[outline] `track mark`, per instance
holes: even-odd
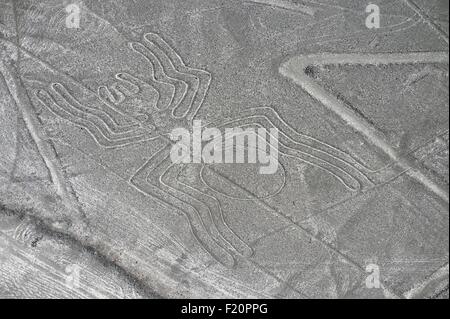
[[[287,0],[248,0],[244,2],[258,4],[275,8],[286,10],[290,12],[296,12],[311,16],[314,16],[317,11],[317,9],[301,4],[295,3],[291,1]]]
[[[174,207],[179,211],[187,218],[190,228],[191,234],[211,256],[221,264],[232,269],[235,263],[234,259],[222,245],[215,241],[211,235],[210,230],[211,224],[205,225],[205,217],[193,206],[188,202],[183,199],[185,193],[176,190],[164,183],[162,179],[167,173],[171,166],[173,165],[169,159],[170,153],[170,145],[163,148],[148,161],[131,177],[130,182],[136,187],[144,193],[159,200],[170,207]]]
[[[416,285],[410,290],[405,293],[404,294],[405,298],[409,299],[422,298],[426,296],[422,296],[423,292],[427,293],[426,289],[434,284],[439,283],[444,280],[446,279],[447,280],[447,284],[448,286],[449,268],[449,264],[447,263],[446,265],[442,267],[437,270],[432,274],[423,282]]]
[[[57,155],[53,147],[48,143],[40,130],[39,120],[35,114],[27,93],[24,88],[18,75],[16,75],[12,67],[0,61],[0,72],[3,76],[9,91],[14,101],[21,113],[27,128],[35,143],[45,163],[51,177],[51,179],[56,188],[56,191],[67,207],[74,209],[84,217],[82,212],[76,207],[74,207],[75,200],[70,192],[58,163]]]
[[[418,15],[419,15],[421,19],[431,27],[438,35],[448,46],[449,43],[449,38],[447,34],[437,25],[433,22],[433,21],[420,7],[411,0],[404,0],[405,4],[410,8]]]

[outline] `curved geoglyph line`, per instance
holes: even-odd
[[[98,144],[106,148],[122,147],[147,140],[152,139],[146,132],[138,130],[119,133],[112,132],[108,124],[100,118],[96,117],[80,108],[80,103],[66,90],[62,84],[54,83],[48,91],[42,89],[34,92],[37,99],[52,113],[59,117],[72,123],[77,126],[86,130]]]
[[[173,93],[171,99],[171,104],[166,108],[173,110],[182,102],[186,95],[188,85],[183,80],[169,76],[166,70],[170,68],[167,64],[165,66],[161,57],[158,57],[157,53],[149,48],[143,44],[139,42],[133,42],[129,44],[129,45],[132,50],[141,56],[146,60],[148,65],[154,74],[156,81],[172,87],[173,89]]]
[[[215,142],[213,141],[209,141],[209,145],[214,148],[218,147],[222,149],[222,152],[226,152],[228,149],[232,149],[234,151],[240,150],[244,153],[249,150],[248,145],[244,147],[238,145],[234,145],[234,143],[228,144],[227,141],[241,136],[245,137],[247,134],[244,130],[244,132],[237,134],[233,134],[232,139],[225,137],[223,141],[221,140]],[[235,200],[246,201],[254,201],[254,198],[247,198],[237,197],[231,196],[225,193],[213,188],[204,178],[204,172],[207,165],[202,165],[202,168],[200,169],[199,176],[201,181],[212,193],[219,194],[227,198]],[[272,198],[276,196],[281,193],[287,184],[287,172],[284,166],[278,158],[274,158],[278,163],[278,167],[281,167],[282,173],[283,178],[280,187],[276,191],[269,195],[261,197],[256,196],[259,200],[263,200]],[[252,129],[255,126],[262,128],[264,127],[258,124],[253,123],[249,125]],[[261,137],[266,138],[265,136],[260,136],[257,132],[256,135]],[[239,127],[244,127],[248,125],[242,125]],[[274,148],[269,144],[270,149]],[[257,149],[253,149],[254,152],[257,152]],[[225,124],[221,126],[225,126]]]
[[[330,146],[330,152],[319,149],[295,139],[286,134],[286,128],[281,125],[277,125],[274,118],[270,118],[262,112],[260,114],[249,116],[239,117],[228,121],[221,124],[220,127],[235,126],[256,126],[267,129],[276,127],[279,131],[279,136],[278,140],[280,153],[288,157],[294,158],[325,171],[339,180],[345,187],[354,192],[359,191],[364,188],[371,187],[372,183],[368,177],[361,171],[346,160],[331,153],[335,149]],[[321,142],[322,146],[328,144]],[[289,144],[294,144],[294,146],[289,146]]]
[[[150,47],[153,51],[141,44],[131,42],[130,47],[144,55],[151,64],[150,73],[151,79],[150,84],[127,73],[116,73],[116,79],[131,88],[123,93],[124,86],[120,86],[117,81],[112,87],[100,86],[98,89],[98,96],[103,103],[118,113],[129,118],[129,114],[122,113],[119,106],[129,96],[133,96],[141,91],[140,84],[148,84],[158,92],[159,111],[170,110],[173,117],[178,119],[185,118],[187,127],[202,104],[210,84],[211,77],[208,72],[188,68],[174,50],[170,48],[165,41],[158,37],[154,40],[165,47],[157,50],[155,46]],[[173,167],[168,160],[169,153],[162,150],[142,166],[133,176],[130,181],[137,189],[184,214],[188,221],[192,235],[213,258],[226,267],[234,267],[236,261],[230,251],[237,251],[246,256],[252,255],[251,251],[231,230],[224,220],[221,208],[212,208],[202,202],[202,198],[198,199],[187,192],[170,186],[171,179],[164,179]],[[117,130],[115,124],[97,110],[92,108],[87,108],[79,101],[60,83],[51,85],[49,89],[42,89],[35,92],[36,98],[53,114],[86,130],[99,145],[109,149],[129,145],[142,141],[154,139],[144,130]],[[176,116],[177,102],[179,106],[185,103],[185,113],[181,116]],[[169,104],[163,106],[161,102],[168,95]],[[163,94],[169,89],[169,94]],[[153,40],[157,35],[152,34]],[[193,195],[199,196],[197,192]]]
[[[143,91],[143,87],[146,86],[150,87],[157,95],[156,101],[153,107],[157,110],[161,111],[167,109],[173,101],[173,95],[175,88],[173,85],[156,80],[155,73],[151,67],[149,71],[150,78],[145,81],[136,77],[129,73],[125,72],[121,72],[115,75],[115,78],[123,82],[132,84],[132,85],[137,87],[134,92],[129,90],[129,95],[132,96],[136,95]],[[128,114],[123,113],[119,106],[123,101],[116,99],[112,93],[112,90],[106,86],[100,86],[97,91],[97,93],[102,102],[109,105],[122,115],[129,116]],[[165,91],[170,91],[170,94],[164,94]],[[115,88],[120,91],[117,84]],[[126,95],[127,92],[119,92]]]
[[[177,183],[183,187],[185,192],[190,194],[194,198],[203,198],[202,202],[206,202],[213,215],[215,216],[216,222],[216,226],[221,233],[223,238],[238,252],[245,257],[251,257],[254,253],[253,249],[243,241],[237,233],[233,231],[229,224],[226,222],[222,206],[219,200],[216,196],[209,195],[204,191],[199,188],[189,185],[180,181],[179,176],[181,174],[181,170],[176,179]],[[201,171],[206,167],[202,165],[199,175],[201,182],[206,185],[202,177]]]
[[[250,113],[247,117],[258,117],[263,118],[270,122],[274,127],[278,127],[287,137],[291,141],[296,144],[310,149],[318,154],[322,154],[355,169],[366,178],[373,181],[374,174],[382,172],[389,168],[395,166],[395,162],[386,165],[375,169],[371,168],[355,157],[337,147],[313,137],[299,132],[284,120],[273,107],[265,106],[263,107],[251,108],[243,112],[246,113]],[[253,110],[257,115],[251,113]]]
[[[287,123],[273,107],[267,106],[261,106],[263,107],[251,108],[243,112],[246,113],[251,113],[247,116],[257,116],[265,118],[282,131],[293,140],[299,141],[298,143],[315,149],[319,152],[322,152],[329,156],[334,157],[338,160],[344,161],[349,164],[356,166],[364,170],[374,172],[378,171],[371,169],[363,163],[346,152],[333,145],[320,140],[314,137],[297,131],[294,127]],[[241,117],[244,117],[245,115],[241,113]]]
[[[170,148],[166,147],[161,150],[145,163],[133,176],[130,181],[136,188],[183,213],[183,215],[187,218],[191,233],[198,243],[217,261],[221,264],[229,268],[234,268],[236,261],[233,252],[248,258],[253,255],[253,251],[231,228],[225,220],[222,208],[220,203],[216,197],[208,195],[206,192],[180,181],[179,176],[185,168],[185,165],[181,165],[175,164],[170,161]]]
[[[66,88],[63,84],[59,83],[52,83],[50,86],[53,92],[63,100],[66,101],[70,108],[81,114],[85,116],[92,116],[100,121],[105,124],[109,132],[113,134],[123,134],[135,130],[137,126],[135,125],[119,126],[116,121],[108,116],[104,116],[105,112],[85,105],[76,99]]]
[[[230,195],[224,192],[214,188],[210,183],[206,181],[205,177],[205,170],[206,166],[205,167],[204,165],[200,171],[200,178],[203,184],[212,192],[216,194],[221,194],[219,195],[229,199],[243,201],[254,201],[254,198],[250,198],[238,197]],[[283,174],[283,179],[281,184],[276,191],[269,195],[260,197],[256,195],[253,197],[255,197],[259,200],[267,200],[275,197],[280,194],[283,191],[287,184],[287,173],[286,169],[283,164],[279,161],[278,160],[278,165],[282,168]]]
[[[188,68],[178,53],[161,37],[157,33],[148,32],[143,35],[141,42],[131,42],[127,45],[132,51],[140,56],[146,61],[147,69],[149,76],[145,79],[140,79],[130,74],[124,72],[120,73],[128,78],[126,79],[118,73],[115,78],[125,83],[138,86],[147,85],[154,89],[157,95],[156,109],[160,111],[169,110],[171,118],[178,119],[185,119],[191,122],[201,107],[203,103],[210,86],[212,76],[209,72],[189,67]],[[129,92],[123,92],[116,83],[110,87],[102,86],[98,88],[98,94],[102,101],[121,113],[119,106]]]
[[[170,145],[163,148],[159,151],[142,166],[130,179],[130,183],[138,189],[170,207],[176,208],[188,220],[190,232],[193,237],[208,254],[225,267],[233,268],[235,264],[235,260],[222,243],[219,243],[214,239],[209,231],[214,225],[206,225],[201,213],[193,206],[189,202],[179,199],[183,193],[174,189],[166,184],[164,184],[163,177],[173,164],[169,161],[170,153]]]
[[[201,107],[209,89],[211,83],[212,75],[208,71],[189,67],[185,63],[181,57],[162,37],[155,33],[149,32],[144,35],[145,39],[157,45],[161,49],[174,65],[177,71],[182,74],[190,76],[194,78],[192,81],[198,82],[198,86],[191,106],[184,115],[189,120],[193,120]]]
[[[379,172],[385,168],[374,170],[369,168],[346,153],[328,144],[307,136],[302,136],[302,138],[307,138],[320,146],[315,149],[321,157],[325,155],[331,159],[332,159],[332,164],[339,162],[346,165],[356,171],[363,176],[368,176],[364,174]],[[224,125],[246,121],[251,124],[263,127],[270,126],[283,126],[282,131],[283,133],[287,132],[292,133],[290,129],[286,129],[286,122],[282,125],[276,125],[272,115],[272,118],[263,112],[254,116],[250,116],[238,118],[227,123],[221,123]],[[288,146],[286,148],[282,142],[281,152],[288,156],[295,157],[304,160],[304,156],[309,154],[307,152],[302,152],[300,157],[295,153],[299,150]],[[290,136],[291,134],[283,134],[281,135],[295,144],[301,144]],[[406,60],[404,57],[399,57],[394,59],[393,63],[402,63]],[[309,162],[312,165],[320,168],[324,168],[323,164],[319,165]],[[342,183],[352,189],[357,190],[351,186],[345,183],[345,180],[341,179]],[[191,194],[193,198],[198,199],[201,194]],[[376,58],[370,57],[371,61],[375,64],[378,63]],[[339,179],[339,175],[330,170],[329,173],[330,173]],[[411,170],[410,168],[403,168],[402,174]],[[346,58],[343,60],[352,62],[355,60]],[[262,119],[266,120],[262,125],[258,122]],[[307,147],[311,148],[311,145],[304,143]],[[163,174],[167,173],[167,169],[171,166],[169,165]],[[334,169],[339,168],[335,164]],[[291,150],[294,154],[289,154]],[[180,196],[179,193],[174,196]],[[413,58],[417,58],[416,54]],[[398,167],[402,168],[402,164]],[[437,60],[442,61],[442,58]],[[384,62],[382,59],[380,63]],[[160,175],[160,182],[162,178]],[[387,166],[393,166],[392,164]],[[344,170],[342,173],[346,173]]]
[[[148,48],[154,52],[156,56],[160,59],[166,73],[172,78],[179,79],[183,84],[183,94],[182,98],[175,106],[172,111],[172,115],[175,117],[181,118],[185,117],[191,108],[194,101],[195,96],[199,88],[200,82],[198,78],[193,75],[189,73],[179,72],[181,71],[177,70],[174,64],[167,54],[150,38],[148,34],[144,34],[143,41]],[[178,115],[180,112],[181,109],[181,115]]]
[[[103,85],[98,87],[97,96],[109,112],[82,103],[78,100],[60,83],[51,84],[49,89],[42,89],[35,92],[36,98],[54,114],[86,130],[100,146],[110,148],[126,146],[148,140],[152,140],[156,138],[152,133],[158,128],[148,124],[150,111],[140,111],[131,118],[131,124],[119,125],[115,117],[124,116],[128,121],[131,115],[120,109],[120,104],[140,93],[145,94],[144,86],[148,86],[157,96],[154,107],[155,111],[160,112],[168,111],[173,119],[191,121],[202,104],[210,86],[211,76],[209,72],[187,67],[181,58],[170,45],[158,35],[154,33],[145,33],[142,42],[132,42],[128,44],[131,49],[145,58],[149,65],[148,72],[149,76],[144,80],[125,72],[115,74],[115,82],[109,87]],[[147,116],[144,128],[141,115]],[[177,115],[181,109],[183,114]]]
[[[112,104],[116,105],[124,102],[126,98],[138,94],[140,91],[140,87],[133,83],[128,79],[124,78],[124,76],[128,77],[124,71],[123,73],[119,73],[115,75],[117,82],[113,83],[110,87],[104,86],[99,86],[98,89],[99,96],[101,95],[106,101]]]
[[[161,184],[163,189],[177,198],[183,201],[190,208],[194,209],[197,216],[199,216],[202,228],[213,241],[219,246],[226,251],[233,260],[231,264],[227,262],[226,266],[233,268],[236,261],[231,253],[232,252],[236,251],[243,255],[250,256],[252,255],[252,251],[237,237],[235,233],[228,233],[229,228],[226,223],[222,224],[220,217],[216,213],[222,213],[221,208],[217,211],[211,208],[208,204],[209,200],[204,197],[201,193],[195,192],[193,197],[191,194],[192,189],[184,188],[182,184],[178,183],[177,178],[184,167],[176,164],[169,164],[159,178]]]
[[[91,107],[80,102],[76,99],[73,96],[66,88],[65,86],[60,83],[51,83],[50,88],[56,95],[60,96],[69,103],[70,107],[77,112],[85,116],[89,116],[93,117],[97,119],[106,125],[109,131],[114,134],[119,133],[124,133],[132,131],[137,127],[134,125],[120,126],[117,122],[111,115],[106,112],[102,110]]]

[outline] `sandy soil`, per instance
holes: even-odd
[[[366,28],[366,1],[340,0],[146,0],[122,1],[0,0],[0,298],[448,298],[449,219],[448,200],[449,101],[448,86],[448,2],[444,0],[370,0],[380,8],[380,28]],[[191,129],[194,118],[215,127],[279,128],[279,164],[276,174],[260,175],[257,164],[175,164],[170,161],[170,132],[176,128]],[[80,12],[79,28],[68,28],[66,7],[74,3]]]

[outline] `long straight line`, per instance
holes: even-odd
[[[13,67],[7,65],[2,61],[0,61],[0,71],[7,86],[8,90],[20,112],[28,130],[49,172],[52,181],[56,188],[57,193],[66,204],[70,203],[71,199],[63,176],[60,167],[56,164],[58,159],[53,147],[49,145],[39,128],[40,125],[28,96],[21,84],[20,78],[14,71]]]
[[[448,52],[411,52],[409,53],[390,53],[368,54],[351,53],[347,54],[335,54],[327,53],[293,57],[280,67],[280,73],[291,79],[309,94],[342,119],[348,125],[366,137],[370,142],[389,156],[392,161],[397,163],[403,168],[408,171],[407,174],[418,181],[442,199],[447,203],[449,202],[449,195],[448,190],[436,183],[413,165],[411,162],[403,157],[388,143],[380,132],[363,118],[347,107],[343,102],[312,79],[305,73],[305,69],[310,66],[341,65],[375,65],[373,66],[396,64],[439,63],[444,63],[448,64]]]

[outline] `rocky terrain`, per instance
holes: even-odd
[[[448,2],[444,0],[167,0],[44,0],[0,0],[0,298],[448,298],[449,257],[448,160],[449,143]],[[258,164],[175,164],[170,161],[171,131],[178,128],[190,130],[195,119],[214,127],[278,128],[278,171],[274,174],[260,174]],[[379,27],[368,27],[369,3],[379,7]]]

